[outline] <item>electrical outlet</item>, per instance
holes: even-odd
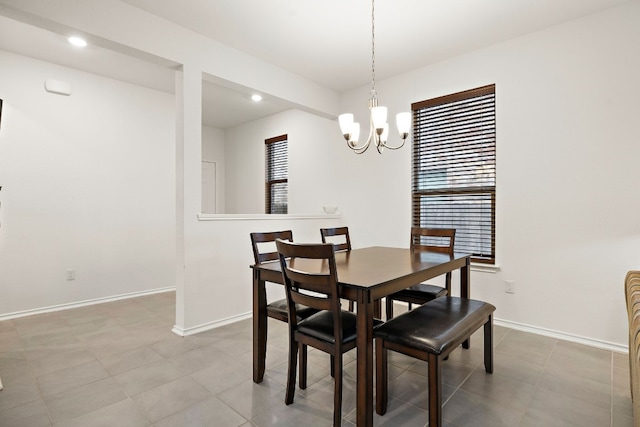
[[[507,293],[511,293],[511,294],[515,293],[515,281],[511,280],[506,280],[505,283],[505,292]]]
[[[68,281],[70,281],[75,280],[76,274],[75,276],[76,270],[74,269],[69,269],[67,270],[67,274],[66,276]]]

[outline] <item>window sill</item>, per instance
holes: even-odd
[[[500,266],[496,264],[496,265],[477,263],[471,263],[471,271],[475,271],[487,273],[491,273],[495,274],[496,273],[500,270]]]

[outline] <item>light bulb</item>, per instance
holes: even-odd
[[[409,133],[411,124],[411,116],[409,112],[401,112],[396,115],[396,122],[399,134],[402,139],[406,139]]]
[[[376,106],[371,109],[371,115],[374,127],[378,132],[380,134],[387,120],[387,108],[383,106]]]
[[[360,130],[360,123],[356,122],[353,122],[351,128],[351,134],[350,141],[352,142],[357,143],[359,138]]]
[[[339,123],[342,134],[344,135],[346,139],[350,139],[349,135],[352,129],[354,122],[354,118],[353,114],[347,113],[339,115],[338,120],[339,118]]]

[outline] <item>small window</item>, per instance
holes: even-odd
[[[266,173],[265,186],[265,212],[268,214],[288,214],[288,171],[287,134],[276,137],[265,140],[265,156],[266,162],[265,169]]]
[[[413,118],[412,207],[412,226],[439,228],[456,228],[455,251],[471,254],[473,262],[495,263],[496,134],[495,127],[495,84],[412,104]]]

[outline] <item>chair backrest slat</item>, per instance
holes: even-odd
[[[304,283],[304,289],[315,292],[326,293],[330,290],[332,285],[330,276],[326,273],[314,274],[309,272],[301,271],[291,267],[291,264],[295,264],[295,259],[288,265],[287,272],[289,279],[294,283]]]
[[[294,290],[291,294],[292,301],[297,304],[300,304],[308,307],[312,307],[318,310],[331,310],[332,307],[331,300],[324,297],[320,297],[303,293],[298,291]]]

